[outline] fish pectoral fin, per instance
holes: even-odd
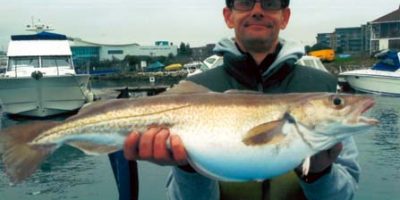
[[[74,147],[79,149],[88,155],[92,155],[107,154],[115,152],[121,149],[121,147],[116,145],[112,145],[98,144],[90,142],[80,141],[76,141],[72,142],[68,142],[67,144]]]
[[[160,94],[161,95],[166,95],[188,93],[207,93],[212,92],[207,88],[205,87],[195,83],[191,81],[180,81],[179,83],[166,91]]]
[[[259,125],[255,127],[248,131],[245,137],[242,141],[247,145],[261,145],[266,144],[277,143],[282,140],[283,140],[285,136],[286,135],[282,133],[282,128],[285,123],[285,120],[281,119],[283,120],[278,120],[262,124]]]

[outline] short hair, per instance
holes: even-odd
[[[282,8],[287,8],[289,6],[290,2],[290,0],[281,0],[282,4]],[[232,3],[233,5],[233,0],[224,0],[226,1],[226,5],[228,8],[232,8],[233,7]]]

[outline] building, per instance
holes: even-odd
[[[319,33],[317,36],[318,45],[319,44],[323,45],[321,46],[329,47],[333,49],[336,49],[336,37],[334,33]]]
[[[350,53],[352,54],[361,52],[365,51],[363,41],[364,43],[364,35],[361,27],[349,27],[347,28],[336,28],[335,31],[336,42],[335,47],[336,45],[336,51]]]
[[[215,44],[208,44],[205,46],[201,47],[197,47],[191,48],[192,52],[192,58],[195,60],[200,61],[198,60],[203,60],[210,56],[214,54],[213,49],[215,48]]]
[[[371,35],[370,52],[375,52],[384,49],[395,49],[400,50],[400,5],[398,9],[369,23]]]
[[[178,51],[178,47],[169,43],[168,41],[156,41],[154,46],[142,46],[136,43],[128,44],[123,44],[119,45],[115,44],[102,44],[85,41],[81,39],[77,38],[70,38],[70,43],[75,65],[80,66],[85,66],[90,65],[90,63],[108,60],[123,60],[127,55],[134,56],[149,56],[154,57],[163,56],[167,57],[173,55],[171,56],[176,56]]]
[[[371,53],[381,50],[386,49],[395,49],[400,50],[400,6],[398,9],[388,14],[359,27],[336,28],[333,33],[317,33],[317,43],[324,45],[336,50],[337,52],[344,53],[354,54]]]
[[[335,50],[336,52],[341,53],[357,54],[361,53],[368,52],[369,48],[368,41],[366,38],[367,34],[366,27],[365,25],[360,27],[354,27],[336,28],[333,33],[321,33],[317,34],[317,43],[323,46],[329,47]]]

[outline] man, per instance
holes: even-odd
[[[226,6],[223,10],[224,19],[228,27],[235,30],[235,39],[225,39],[219,42],[215,49],[216,52],[224,56],[224,65],[198,75],[190,77],[189,80],[202,85],[213,91],[221,92],[232,89],[254,90],[266,93],[313,92],[336,92],[336,79],[329,74],[307,67],[296,65],[295,61],[303,55],[303,47],[279,38],[280,31],[286,29],[291,13],[288,0],[226,0]],[[351,199],[356,189],[359,175],[359,167],[356,161],[357,151],[355,144],[352,138],[312,157],[310,173],[306,176],[302,175],[296,168],[296,175],[286,175],[273,180],[269,180],[255,186],[256,190],[261,191],[259,195],[253,196],[246,190],[253,187],[243,184],[226,186],[228,183],[220,183],[202,176],[193,171],[187,163],[185,149],[179,137],[170,134],[168,130],[163,128],[153,127],[143,134],[132,133],[126,140],[124,149],[126,158],[148,160],[160,164],[169,164],[176,165],[180,167],[173,167],[168,183],[168,195],[170,199],[218,199],[230,198],[229,193],[232,191],[239,195],[238,199],[266,199],[270,198],[295,199]],[[167,149],[166,142],[170,138],[171,150]],[[296,187],[299,183],[301,187]]]

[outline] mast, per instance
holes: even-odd
[[[37,23],[35,23],[34,17],[32,17],[32,21],[30,25],[28,24],[26,27],[26,31],[32,31],[38,33],[44,32],[47,31],[53,31],[54,29],[50,27],[50,26],[43,23],[42,24],[39,18],[37,21]]]

